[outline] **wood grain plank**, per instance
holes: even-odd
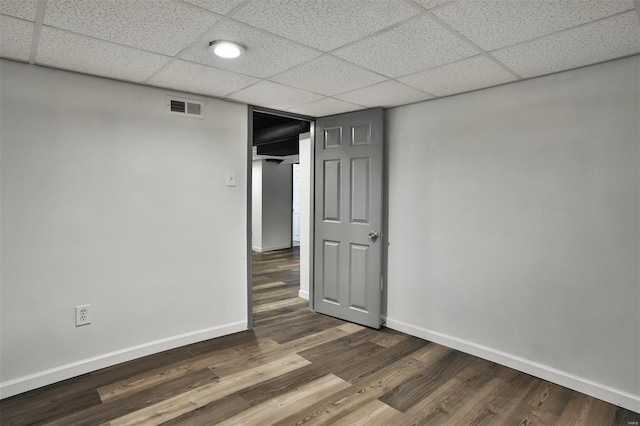
[[[292,299],[287,299],[279,301],[272,302],[254,307],[253,312],[258,313],[267,311],[288,306],[301,305],[308,305],[308,301],[304,299],[300,298],[290,298]]]
[[[109,402],[93,406],[83,410],[67,412],[66,416],[47,424],[58,426],[88,426],[101,424],[175,396],[207,384],[214,382],[217,378],[214,373],[207,369],[195,372],[141,391],[126,398],[116,399]]]
[[[389,329],[383,329],[379,334],[373,337],[370,341],[379,345],[387,348],[395,345],[404,340],[409,336]]]
[[[230,426],[240,424],[250,424],[261,425],[272,424],[286,417],[296,410],[307,407],[315,402],[319,398],[323,398],[349,386],[349,384],[336,376],[329,374],[282,395],[272,398],[220,423],[222,425]]]
[[[356,383],[364,379],[374,372],[402,358],[420,348],[427,343],[419,338],[409,337],[393,347],[387,348],[374,344],[382,349],[378,350],[372,350],[358,357],[353,358],[333,369],[335,374],[347,381],[352,383]]]
[[[356,409],[340,419],[333,421],[330,418],[327,424],[334,425],[352,426],[379,425],[387,425],[391,419],[396,419],[403,414],[400,412],[378,400],[372,400],[360,408]]]
[[[401,360],[390,365],[373,374],[363,381],[314,404],[306,409],[297,412],[277,423],[281,425],[302,425],[325,424],[330,421],[336,421],[350,412],[364,405],[370,401],[378,398],[390,389],[395,387],[412,377],[425,368],[424,364],[410,357],[406,357]]]
[[[429,395],[423,400],[417,403],[403,415],[396,420],[410,424],[455,424],[448,418],[459,411],[462,405],[469,400],[485,385],[497,375],[499,369],[497,365],[481,359],[476,359],[470,366],[464,369]]]
[[[640,413],[633,412],[629,410],[625,409],[621,407],[616,407],[615,416],[613,421],[613,425],[618,426],[636,426],[640,425]]]
[[[331,327],[339,326],[341,321],[331,317],[321,316],[311,316],[291,323],[284,327],[280,327],[276,329],[272,329],[268,335],[268,337],[282,344],[311,334],[316,333]],[[263,336],[262,331],[257,331],[258,336]]]
[[[427,367],[424,371],[408,380],[404,383],[391,390],[379,399],[399,411],[404,412],[434,392],[465,368],[471,365],[474,359],[474,356],[455,351],[446,355]]]
[[[371,343],[369,340],[375,335],[376,331],[366,328],[364,328],[348,335],[323,344],[318,345],[312,348],[299,352],[300,355],[313,362],[322,360],[324,362],[329,362],[332,360],[327,360],[327,354],[338,354],[363,345],[373,349],[380,346]]]
[[[411,354],[410,356],[429,365],[435,363],[443,357],[452,353],[454,350],[450,348],[434,343],[430,342],[429,344]]]
[[[280,308],[257,314],[254,317],[254,328],[262,335],[267,334],[266,331],[267,327],[271,327],[294,318],[306,318],[315,314],[307,307],[299,305],[295,305],[297,306]]]
[[[294,352],[300,352],[337,340],[355,332],[356,331],[349,332],[344,330],[339,326],[330,328],[303,336],[298,338],[281,344],[283,349]]]
[[[469,402],[469,404],[462,407],[459,412],[452,416],[449,421],[458,424],[489,425],[500,424],[513,409],[518,402],[522,399],[535,384],[538,379],[515,370],[505,368],[500,371],[497,379],[491,381],[478,392],[478,397]]]
[[[281,290],[274,290],[254,295],[253,300],[254,306],[257,306],[286,299],[294,298],[298,297],[298,288],[286,288]]]
[[[141,424],[155,425],[168,421],[217,400],[234,393],[246,387],[285,373],[309,364],[308,361],[296,355],[289,355],[274,362],[243,371],[237,374],[220,379],[213,383],[205,385],[145,408],[115,419],[105,424],[112,426]]]
[[[277,291],[285,289],[290,289],[298,287],[294,285],[290,285],[280,281],[272,281],[269,279],[264,279],[266,280],[258,284],[253,284],[252,288],[253,292],[252,293],[254,297],[257,295],[263,294],[265,292]]]
[[[101,404],[100,399],[90,375],[84,375],[69,380],[51,385],[3,400],[0,411],[0,425],[27,425],[53,421],[66,415],[70,411],[81,410]]]
[[[568,404],[573,392],[566,388],[543,380],[538,380],[520,402],[514,408],[504,420],[504,424],[528,424],[551,425],[557,424],[559,417]],[[613,411],[610,416],[613,417]]]
[[[183,414],[169,421],[162,423],[162,426],[179,426],[183,425],[196,426],[207,426],[217,424],[225,420],[250,408],[250,405],[242,398],[236,394],[232,394],[207,404],[196,409]]]
[[[254,330],[248,330],[228,335],[195,343],[184,347],[193,357],[201,354],[213,352],[214,351],[244,344],[249,344],[257,342],[258,340]]]
[[[271,340],[265,339],[238,345],[193,357],[187,361],[180,362],[133,376],[127,379],[97,388],[103,402],[107,402],[113,399],[127,397],[135,393],[188,374],[227,362],[232,362],[258,356],[264,353],[270,353],[279,348],[279,344]]]
[[[310,364],[303,367],[273,378],[264,381],[255,385],[246,388],[238,392],[241,397],[252,406],[256,405],[288,392],[326,375],[328,371],[320,366]]]

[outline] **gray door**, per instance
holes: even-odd
[[[381,321],[381,276],[382,242],[380,238],[382,223],[382,207],[383,113],[381,108],[322,118],[316,121],[315,166],[315,202],[314,309],[318,312],[370,327],[379,328]]]

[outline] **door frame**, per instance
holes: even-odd
[[[247,183],[246,206],[246,234],[247,286],[247,329],[253,329],[253,309],[252,260],[252,216],[253,212],[252,203],[252,172],[253,150],[253,114],[256,112],[310,122],[310,145],[312,160],[310,165],[311,169],[311,177],[315,176],[314,162],[315,158],[315,118],[308,116],[277,110],[252,105],[248,105],[248,123],[246,183]],[[312,183],[311,193],[310,232],[309,238],[310,244],[309,248],[312,261],[314,257],[314,203],[313,182]],[[313,282],[311,282],[309,292],[309,306],[313,310]],[[310,274],[313,278],[313,262],[310,262]]]

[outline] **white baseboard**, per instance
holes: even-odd
[[[289,244],[285,244],[272,246],[266,247],[260,247],[252,246],[252,251],[263,252],[272,251],[284,249],[293,247],[292,246],[289,242]]]
[[[523,372],[611,403],[635,412],[640,413],[640,396],[631,394],[572,374],[561,370],[469,341],[426,329],[386,317],[386,327],[399,331],[430,341],[482,358]]]
[[[298,295],[298,297],[308,300],[309,300],[309,293],[307,291],[299,290]]]
[[[142,344],[64,365],[0,383],[0,399],[2,399],[54,383],[114,365],[163,351],[214,338],[242,331],[247,330],[247,321],[239,321],[232,323],[208,328]]]

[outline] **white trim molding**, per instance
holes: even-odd
[[[309,300],[309,293],[307,291],[299,290],[298,295],[298,297],[308,300]]]
[[[292,244],[286,244],[282,245],[278,245],[269,247],[260,247],[252,246],[252,251],[263,252],[272,251],[285,249],[293,247],[290,245]]]
[[[640,396],[631,394],[552,367],[469,341],[386,317],[386,327],[417,337],[497,363],[574,390],[635,412],[640,413]]]
[[[45,386],[54,383],[114,365],[167,350],[234,333],[247,330],[247,321],[243,320],[219,326],[212,327],[170,337],[138,345],[90,358],[71,363],[0,383],[0,399],[2,399]]]

